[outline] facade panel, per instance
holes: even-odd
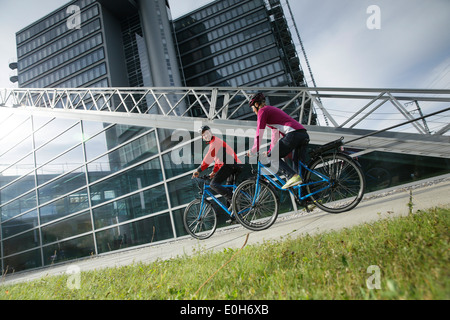
[[[306,85],[302,70],[280,1],[252,0],[237,1],[233,0],[224,0],[213,2],[174,21],[175,34],[186,85],[188,86],[229,87],[298,87]],[[234,114],[234,118],[251,120],[255,117],[251,109],[247,107]],[[272,105],[279,106],[286,104],[286,100],[273,98],[268,102]],[[237,100],[230,103],[230,108],[233,112],[233,106],[238,105],[242,102]],[[300,100],[290,105],[293,110],[301,104]],[[193,115],[200,114],[194,110]],[[305,109],[310,109],[307,103]]]

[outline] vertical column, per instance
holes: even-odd
[[[148,58],[152,75],[153,84],[157,87],[181,87],[181,78],[178,65],[174,42],[172,36],[171,27],[169,19],[165,0],[139,0],[138,2],[141,21],[143,33],[147,48]]]
[[[90,186],[87,159],[86,149],[85,142],[86,140],[84,132],[84,119],[80,124],[81,130],[82,142],[81,142],[83,157],[83,162],[85,173],[85,179],[87,192],[88,202],[90,217],[92,228],[92,232],[95,254],[96,255],[98,255],[98,250],[96,238],[95,227],[95,223],[93,215],[92,204],[92,200],[90,191],[91,187]]]
[[[35,127],[34,121],[35,121],[33,114],[30,118],[31,118],[31,127],[32,143],[33,165],[34,169],[33,171],[35,187],[36,204],[37,222],[38,226],[39,244],[39,250],[41,258],[41,266],[44,267],[45,265],[45,261],[44,257],[43,248],[41,225],[40,204],[40,199],[38,189],[37,169],[36,150]]]
[[[147,54],[150,73],[149,77],[154,87],[182,87],[181,77],[174,42],[172,36],[172,32],[171,23],[169,19],[169,9],[166,5],[166,0],[139,0],[138,5],[141,23]],[[158,101],[166,115],[178,101],[177,97],[168,95],[168,101]],[[182,101],[173,112],[178,115],[183,114],[186,109],[186,105]],[[147,100],[148,105],[154,102],[155,97],[148,95]],[[154,110],[152,112],[159,112]]]

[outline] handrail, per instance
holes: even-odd
[[[173,87],[147,88],[0,88],[0,107],[16,108],[24,106],[38,108],[114,112],[123,112],[133,114],[155,114],[167,116],[203,118],[210,120],[254,120],[254,115],[247,103],[255,92],[263,92],[266,96],[269,104],[276,105],[306,125],[320,125],[324,122],[329,126],[337,128],[360,129],[372,129],[377,130],[410,121],[414,132],[427,135],[445,135],[449,129],[449,112],[438,113],[424,122],[410,120],[417,118],[414,113],[424,114],[448,109],[450,100],[450,89],[399,89],[377,88],[336,88],[276,87],[266,88],[244,87],[235,88],[227,87],[214,88],[210,87]]]

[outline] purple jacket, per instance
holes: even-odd
[[[251,150],[252,153],[259,151],[261,141],[260,137],[262,137],[264,133],[266,126],[272,129],[271,143],[269,151],[273,148],[278,141],[280,133],[283,137],[290,132],[297,131],[295,130],[305,129],[305,127],[298,122],[283,111],[275,107],[271,106],[265,106],[258,111],[257,120],[257,130],[255,138],[253,147]]]

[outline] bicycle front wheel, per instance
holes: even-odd
[[[331,213],[339,213],[350,210],[357,206],[364,196],[365,182],[364,175],[359,165],[353,160],[345,155],[337,153],[325,155],[313,161],[309,167],[312,172],[308,171],[305,177],[307,194],[312,193],[310,197],[316,206],[325,211]],[[320,175],[327,177],[328,181],[324,181]]]
[[[184,227],[189,234],[195,238],[202,240],[204,240],[212,236],[216,229],[217,225],[217,218],[216,213],[213,207],[210,202],[206,201],[202,201],[201,199],[196,199],[189,204],[185,210],[183,218]]]
[[[260,231],[269,228],[276,221],[279,207],[277,198],[273,190],[266,184],[262,182],[257,185],[255,180],[248,180],[241,183],[234,192],[232,202],[236,219],[245,227],[253,231]]]

